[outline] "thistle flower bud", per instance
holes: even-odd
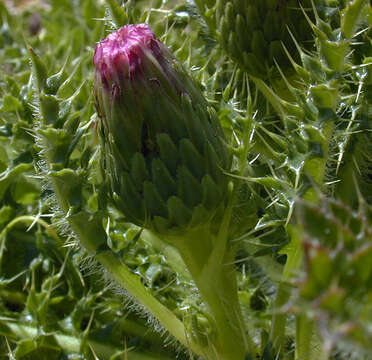
[[[158,40],[146,24],[125,25],[97,45],[93,60],[95,68],[94,89],[97,111],[100,118],[99,130],[104,153],[104,172],[111,191],[111,195],[116,205],[125,215],[129,221],[164,234],[172,234],[198,226],[210,220],[218,207],[225,201],[226,179],[222,172],[230,167],[230,156],[223,138],[223,133],[216,117],[210,110],[200,90],[182,68],[167,47]]]
[[[215,1],[203,0],[195,0],[198,9],[211,31],[216,37],[225,51],[239,66],[250,74],[256,77],[266,78],[276,67],[276,62],[284,72],[292,68],[289,58],[283,48],[283,44],[291,57],[298,61],[299,54],[291,35],[292,34],[301,47],[312,49],[313,45],[313,33],[307,17],[304,16],[304,12],[315,23],[315,17],[313,9],[314,4],[318,16],[327,21],[331,21],[339,11],[339,8],[344,1],[340,0],[331,1],[327,0],[251,0],[219,0]]]

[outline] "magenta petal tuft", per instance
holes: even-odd
[[[109,85],[115,82],[120,82],[124,79],[132,78],[132,74],[138,73],[143,65],[142,57],[146,56],[155,58],[158,61],[163,61],[163,57],[162,52],[154,34],[147,24],[131,24],[122,27],[114,33],[110,34],[103,40],[97,44],[93,59],[93,63],[98,73],[100,72],[102,84]]]

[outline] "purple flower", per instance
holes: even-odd
[[[97,72],[97,75],[101,77],[102,83],[108,87],[114,83],[119,84],[126,81],[134,76],[140,70],[143,65],[141,60],[145,56],[156,55],[159,59],[159,51],[153,52],[153,49],[158,47],[157,41],[151,29],[145,24],[128,25],[121,28],[117,31],[109,35],[96,46],[93,62]]]
[[[158,87],[161,82],[168,92],[174,92],[173,96],[179,95],[184,84],[182,84],[174,73],[173,64],[174,58],[169,49],[156,38],[150,27],[146,24],[131,24],[122,27],[115,32],[110,34],[96,46],[93,62],[96,70],[95,77],[95,81],[98,85],[102,84],[106,90],[113,92],[113,95],[118,95],[119,88],[122,92],[135,91],[143,94],[144,87],[152,87],[156,83]]]

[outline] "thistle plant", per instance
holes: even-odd
[[[30,8],[10,14],[8,7],[0,2],[0,308],[1,358],[31,358],[141,359],[275,360],[331,360],[370,359],[371,225],[372,7],[368,0],[258,1],[134,1],[52,0],[49,8]],[[34,18],[39,18],[38,31],[26,28]]]
[[[222,130],[215,115],[208,105],[201,92],[170,52],[155,36],[147,25],[126,25],[110,35],[97,45],[94,56],[95,74],[94,90],[98,113],[101,119],[98,130],[102,140],[103,168],[113,201],[129,220],[156,233],[167,242],[178,249],[203,297],[212,312],[212,327],[216,327],[216,334],[207,341],[215,344],[214,352],[222,359],[240,358],[245,354],[244,330],[241,323],[233,265],[227,266],[224,262],[233,261],[233,251],[226,242],[226,231],[220,227],[229,225],[225,214],[228,207],[228,178],[225,173],[229,171],[231,159]]]

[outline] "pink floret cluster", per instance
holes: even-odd
[[[131,24],[122,27],[113,33],[109,34],[106,38],[98,43],[95,49],[95,53],[93,59],[93,63],[96,70],[96,75],[100,75],[102,83],[109,89],[115,83],[120,84],[130,79],[141,70],[143,60],[146,52],[150,54],[159,61],[161,56],[161,51],[159,47],[159,43],[149,26],[145,24]]]

